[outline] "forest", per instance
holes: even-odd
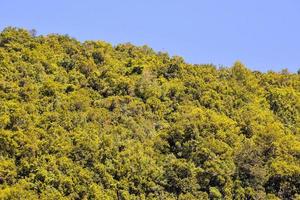
[[[210,64],[188,64],[181,56],[171,56],[167,53],[155,51],[147,46],[136,46],[129,43],[113,45],[103,41],[79,41],[67,35],[53,34],[37,36],[36,31],[12,27],[7,27],[0,32],[0,199],[7,200],[21,199],[64,200],[132,200],[203,200],[231,199],[238,200],[259,200],[300,199],[300,73],[292,73],[285,69],[279,72],[261,72],[248,69],[240,60],[229,67],[221,67]]]

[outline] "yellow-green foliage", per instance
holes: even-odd
[[[299,199],[300,193],[300,75],[296,74],[270,72],[266,73],[253,72],[237,61],[231,68],[217,68],[212,65],[193,65],[185,63],[181,56],[170,57],[167,53],[155,52],[147,46],[139,47],[128,44],[114,46],[101,41],[92,41],[80,42],[67,36],[58,35],[36,36],[26,30],[15,28],[6,28],[0,34],[0,199],[138,199],[288,199]]]

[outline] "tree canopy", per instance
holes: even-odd
[[[167,53],[157,52],[146,46],[139,47],[128,43],[114,46],[102,41],[90,41],[80,42],[66,35],[51,34],[38,36],[35,32],[17,28],[9,27],[0,32],[0,199],[72,199],[76,200],[83,199],[151,199],[189,200],[198,199],[271,199],[300,199],[300,75],[286,71],[261,73],[257,71],[251,71],[238,61],[230,68],[219,68],[213,65],[196,65],[186,63],[183,58],[176,56],[171,57]]]

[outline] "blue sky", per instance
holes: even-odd
[[[158,51],[165,51],[172,55],[181,55],[187,62],[196,64],[211,63],[217,65],[230,66],[238,59],[251,69],[265,71],[269,70],[278,71],[283,68],[287,68],[293,72],[297,71],[300,67],[300,0],[225,0],[143,0],[87,0],[83,1],[69,0],[25,0],[1,0],[0,29],[10,25],[30,29],[36,29],[38,34],[58,33],[67,34],[82,41],[87,40],[104,40],[113,44],[128,42],[138,45],[147,45]]]

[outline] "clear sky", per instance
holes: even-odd
[[[239,60],[252,69],[264,71],[269,70],[278,71],[284,67],[295,73],[300,67],[300,0],[294,0],[105,0],[11,0],[2,0],[0,4],[0,29],[10,25],[30,29],[36,29],[38,34],[58,33],[67,34],[82,41],[87,40],[104,40],[113,44],[128,42],[138,45],[147,45],[158,51],[165,51],[172,55],[181,55],[187,62],[196,64],[211,63],[217,65],[230,66],[234,61]]]

